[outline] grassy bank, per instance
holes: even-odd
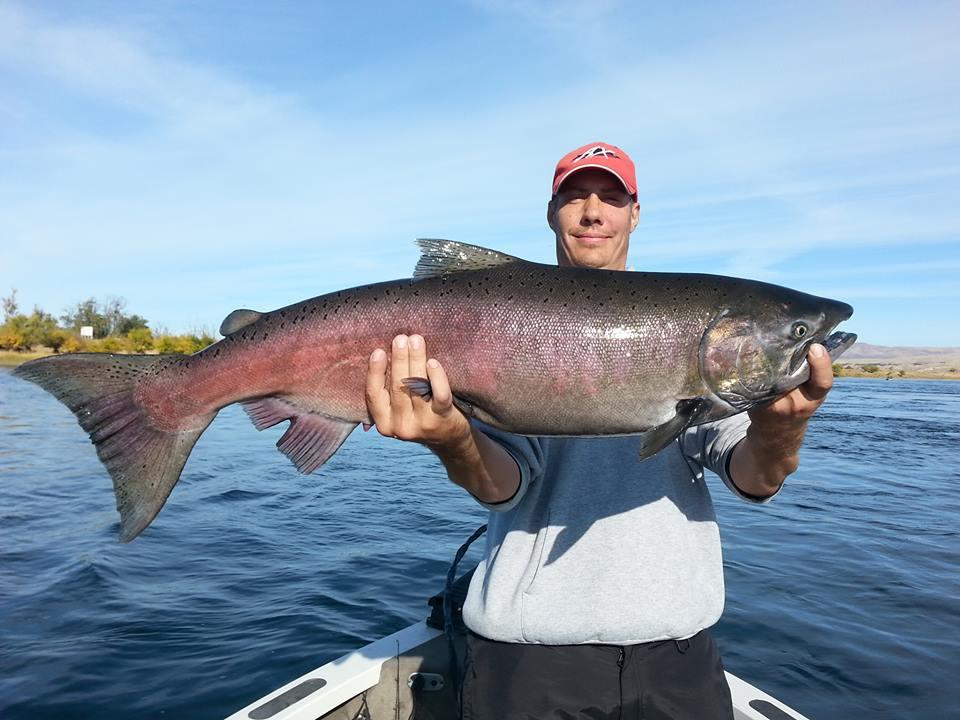
[[[0,351],[0,367],[14,367],[27,361],[38,358],[47,356],[53,353],[49,351],[29,352],[5,351]]]

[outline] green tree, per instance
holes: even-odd
[[[9,296],[4,297],[1,301],[3,309],[5,321],[17,314],[18,306],[16,299],[17,290],[13,287]]]
[[[27,339],[31,346],[36,345],[49,345],[48,341],[52,340],[58,328],[56,321],[53,316],[45,312],[38,307],[35,307],[32,314],[26,318],[25,324],[27,331]]]
[[[54,318],[36,306],[30,316],[20,313],[9,316],[0,329],[0,347],[19,351],[27,350],[36,345],[44,345],[52,347],[59,347],[63,342],[57,335],[58,327]]]
[[[145,318],[135,314],[128,316],[123,316],[120,321],[116,334],[129,336],[132,331],[146,329],[149,333],[148,322]]]
[[[107,335],[112,336],[122,335],[126,334],[124,327],[128,319],[125,313],[126,301],[123,297],[111,297],[107,298],[103,304],[101,312],[107,323]]]
[[[103,314],[96,298],[88,298],[65,312],[61,317],[62,322],[69,328],[79,332],[82,326],[93,326],[94,337],[104,337],[110,334],[110,320]]]

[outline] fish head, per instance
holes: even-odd
[[[810,376],[806,359],[809,348],[815,343],[825,344],[832,357],[836,357],[855,341],[856,336],[848,333],[831,333],[837,325],[852,316],[853,308],[846,303],[770,286],[772,290],[751,294],[749,307],[726,308],[715,317],[702,336],[700,347],[700,369],[702,379],[717,397],[738,410],[743,410],[773,399],[801,384]]]

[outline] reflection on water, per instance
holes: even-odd
[[[426,598],[441,587],[453,551],[485,517],[480,508],[449,483],[428,451],[357,431],[321,473],[301,477],[273,447],[283,428],[257,433],[237,408],[225,409],[201,439],[170,501],[154,525],[132,544],[120,545],[110,481],[70,413],[48,395],[2,371],[0,375],[0,638],[0,715],[6,718],[221,717],[316,665],[424,616]],[[715,478],[712,486],[724,537],[728,604],[717,632],[728,668],[815,718],[942,718],[955,713],[953,682],[960,674],[960,640],[956,631],[960,593],[960,473],[952,458],[960,444],[960,383],[841,379],[810,430],[801,470],[772,504],[757,507],[735,500]]]

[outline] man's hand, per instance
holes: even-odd
[[[420,335],[398,335],[393,340],[389,369],[387,354],[381,349],[375,350],[370,357],[366,385],[366,398],[368,409],[379,432],[383,435],[399,439],[419,442],[431,446],[455,446],[464,442],[471,432],[468,420],[453,404],[453,397],[446,374],[437,359],[427,359],[425,341]],[[428,399],[412,393],[401,381],[413,377],[424,377],[430,380],[433,395]]]
[[[746,438],[735,448],[730,467],[731,476],[738,488],[749,495],[760,497],[770,496],[778,490],[787,476],[799,467],[799,450],[810,418],[824,401],[833,383],[832,362],[823,345],[816,344],[810,347],[807,358],[810,369],[810,377],[806,382],[771,403],[748,411],[751,421]]]
[[[445,371],[436,359],[427,359],[425,340],[419,335],[398,335],[393,339],[390,362],[382,349],[375,350],[370,357],[366,383],[366,400],[369,412],[380,433],[386,436],[423,443],[436,453],[444,465],[451,480],[466,489],[478,499],[492,503],[501,502],[513,496],[519,487],[520,477],[517,463],[506,450],[481,432],[472,428],[467,418],[453,403],[453,396]],[[432,395],[429,399],[417,395],[403,385],[402,380],[410,377],[427,377],[431,383]]]

